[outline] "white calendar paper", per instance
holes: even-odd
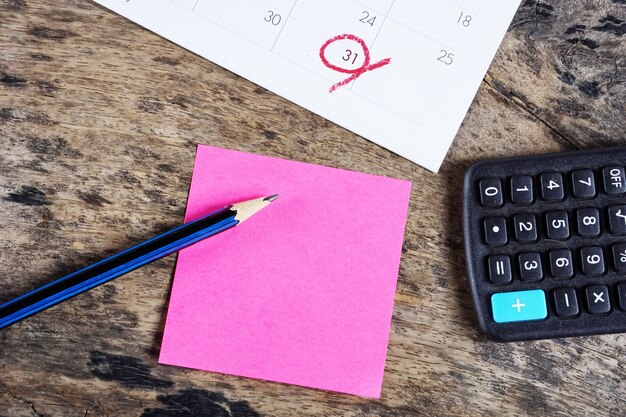
[[[438,170],[521,0],[229,0],[95,0],[100,4],[182,46],[255,83],[433,171]]]

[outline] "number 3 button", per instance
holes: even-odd
[[[540,281],[543,277],[543,273],[540,254],[535,252],[527,252],[519,254],[519,258],[520,278],[524,281]]]

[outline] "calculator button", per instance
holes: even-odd
[[[624,167],[620,166],[611,166],[603,168],[602,172],[603,176],[604,190],[606,194],[612,195],[616,195],[623,194],[626,190],[626,181],[625,176]]]
[[[540,175],[541,193],[543,199],[547,201],[560,201],[564,199],[564,193],[563,178],[561,174],[557,172],[553,172],[549,173],[544,173]]]
[[[497,255],[495,256],[490,256],[488,260],[489,280],[494,284],[509,284],[512,280],[512,276],[510,260],[508,256],[504,255]]]
[[[616,234],[626,234],[626,205],[616,205],[618,206],[613,206],[608,209],[609,219],[609,226],[611,233]]]
[[[524,321],[545,319],[547,316],[547,310],[545,294],[543,290],[528,290],[526,291],[516,291],[512,292],[496,293],[491,296],[491,304],[494,321],[498,323],[502,323]]]
[[[578,210],[576,215],[577,219],[577,231],[579,235],[586,237],[595,237],[599,236],[601,231],[600,226],[600,214],[598,209],[591,207],[587,208],[582,208]]]
[[[588,247],[585,247],[580,250],[581,261],[582,265],[582,270],[583,274],[588,275],[600,275],[605,272],[605,268],[603,252],[602,248],[598,246],[592,246]]]
[[[524,281],[540,281],[543,277],[542,261],[539,253],[535,252],[527,252],[525,253],[521,253],[518,257],[520,273],[520,278]]]
[[[484,230],[486,243],[489,245],[505,245],[508,241],[507,233],[506,228],[506,219],[503,217],[489,217],[484,220]]]
[[[546,213],[546,220],[547,234],[548,238],[552,239],[565,240],[570,237],[570,232],[567,212],[560,210],[556,211],[551,211]]]
[[[613,265],[617,273],[626,273],[626,243],[619,243],[612,246]]]
[[[619,308],[623,311],[626,311],[626,283],[621,283],[617,285],[617,299],[619,304]]]
[[[572,187],[573,195],[578,198],[593,198],[596,194],[595,179],[593,171],[588,169],[583,169],[579,170],[574,170],[571,175],[572,183]]]
[[[556,249],[550,251],[548,255],[549,259],[550,271],[552,277],[557,278],[571,278],[574,274],[572,255],[571,251],[568,249]]]
[[[576,317],[579,313],[579,309],[577,297],[576,292],[574,288],[558,288],[553,291],[554,302],[556,313],[558,317],[565,318]]]
[[[502,206],[504,201],[502,187],[500,179],[494,178],[486,178],[479,181],[480,197],[481,202],[482,206],[487,207],[494,208]]]
[[[530,204],[534,201],[533,186],[533,180],[531,176],[515,176],[510,179],[511,191],[511,201],[515,204]]]
[[[585,288],[586,302],[588,311],[592,314],[605,314],[610,312],[611,306],[607,287],[603,285],[593,285]]]
[[[514,232],[516,240],[520,242],[532,242],[537,240],[537,227],[535,215],[528,213],[518,214],[513,217]]]

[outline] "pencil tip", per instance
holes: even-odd
[[[229,210],[237,212],[235,216],[235,219],[242,222],[256,213],[269,205],[272,201],[276,200],[279,196],[278,194],[274,194],[266,197],[262,197],[242,202],[236,203],[230,206],[229,205]]]
[[[273,194],[275,195],[271,195],[264,198],[263,200],[266,201],[272,202],[278,198],[280,196],[277,194]]]

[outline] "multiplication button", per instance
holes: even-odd
[[[536,290],[516,291],[510,292],[496,293],[491,296],[491,304],[494,321],[497,323],[503,323],[546,319],[547,315],[547,311],[546,300],[544,290]]]
[[[608,288],[603,285],[593,285],[585,288],[587,307],[588,311],[592,314],[608,314],[611,310],[611,305],[609,297]]]

